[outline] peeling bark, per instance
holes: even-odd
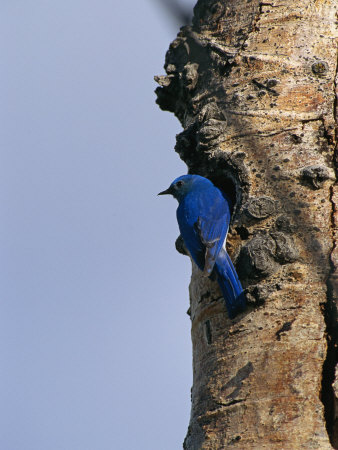
[[[224,303],[214,282],[203,279],[194,265],[190,287],[193,354],[193,378],[191,419],[184,445],[184,449],[263,448],[332,448],[338,444],[338,425],[337,390],[334,372],[336,359],[338,274],[337,223],[336,148],[337,136],[337,2],[333,0],[305,0],[301,2],[274,0],[266,4],[255,0],[229,0],[225,2],[200,0],[195,7],[192,27],[183,27],[167,52],[165,66],[167,75],[158,77],[157,101],[161,108],[175,113],[185,130],[177,136],[176,151],[186,163],[190,172],[209,177],[217,185],[230,193],[236,203],[228,243],[228,249],[247,292],[249,306],[247,311],[232,321],[227,318]],[[184,253],[181,242],[176,247]]]

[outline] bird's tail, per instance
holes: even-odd
[[[235,269],[231,260],[226,250],[222,248],[216,259],[215,268],[217,275],[217,280],[222,292],[227,308],[229,318],[232,319],[246,308],[246,299],[242,287]]]

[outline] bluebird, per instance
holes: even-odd
[[[193,260],[204,275],[217,280],[224,298],[230,320],[246,308],[246,299],[236,271],[226,250],[226,240],[231,216],[230,209],[231,202],[228,196],[219,189],[207,178],[197,175],[184,175],[175,179],[168,189],[157,195],[169,194],[178,200],[177,219],[183,241]]]

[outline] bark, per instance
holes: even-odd
[[[191,172],[207,176],[221,188],[230,192],[236,202],[228,243],[228,249],[247,292],[249,304],[247,311],[232,321],[227,318],[224,302],[215,283],[204,279],[194,265],[190,287],[193,354],[193,378],[191,419],[184,445],[185,450],[236,448],[263,449],[331,448],[337,445],[335,426],[335,392],[338,396],[338,379],[333,386],[336,356],[338,255],[336,226],[338,194],[335,181],[337,126],[336,86],[337,52],[337,0],[272,0],[265,4],[256,0],[199,1],[195,7],[193,25],[182,29],[168,50],[165,64],[166,76],[155,77],[160,86],[157,90],[159,107],[175,113],[185,130],[177,136],[176,150]]]

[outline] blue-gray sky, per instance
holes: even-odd
[[[178,234],[174,200],[155,196],[177,176],[186,172],[186,167],[174,152],[175,134],[182,130],[173,115],[161,111],[155,104],[153,75],[162,73],[165,51],[176,33],[174,24],[154,1],[129,2],[77,0],[3,0],[0,7],[1,97],[0,137],[1,143],[0,185],[1,219],[0,390],[0,448],[6,450],[170,450],[181,448],[189,421],[191,374],[190,320],[187,314],[190,261],[175,251],[174,242]]]

